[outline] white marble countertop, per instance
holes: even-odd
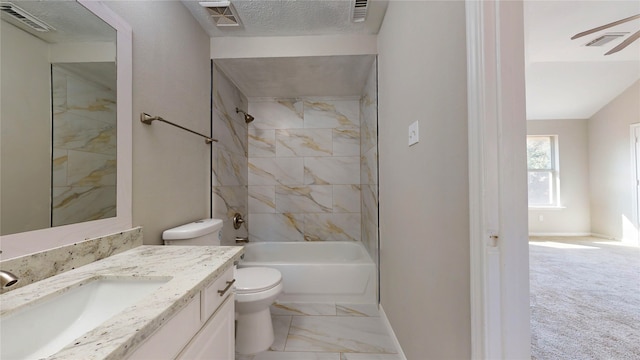
[[[152,278],[162,277],[171,279],[157,290],[136,304],[129,307],[71,343],[59,352],[47,359],[122,359],[189,302],[197,294],[237,261],[243,253],[243,247],[205,246],[140,246],[124,252],[0,295],[0,315],[10,314],[34,300],[56,295],[98,276]]]

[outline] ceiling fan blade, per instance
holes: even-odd
[[[637,31],[626,39],[621,43],[606,53],[605,54],[605,55],[609,55],[617,52],[625,48],[632,43],[640,38],[640,31]]]
[[[623,23],[637,19],[640,19],[640,14],[638,14],[633,16],[619,20],[615,21],[611,23],[594,28],[577,34],[571,37],[571,40],[573,40],[587,35],[619,25]]]

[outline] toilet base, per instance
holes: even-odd
[[[273,343],[274,339],[274,334],[269,306],[265,309],[260,311],[249,313],[238,314],[236,326],[236,353],[241,354],[252,354],[268,350]]]

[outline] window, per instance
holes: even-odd
[[[528,174],[528,203],[530,207],[552,207],[559,206],[559,187],[557,147],[557,136],[539,136],[527,136],[527,152]]]

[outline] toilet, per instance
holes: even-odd
[[[274,340],[274,335],[270,312],[270,307],[274,302],[283,289],[281,273],[276,269],[261,267],[253,267],[249,268],[234,269],[235,287],[236,335],[236,354],[252,354],[268,350]],[[219,219],[204,219],[164,231],[163,235],[164,245],[170,245],[219,246],[222,232],[223,221]]]

